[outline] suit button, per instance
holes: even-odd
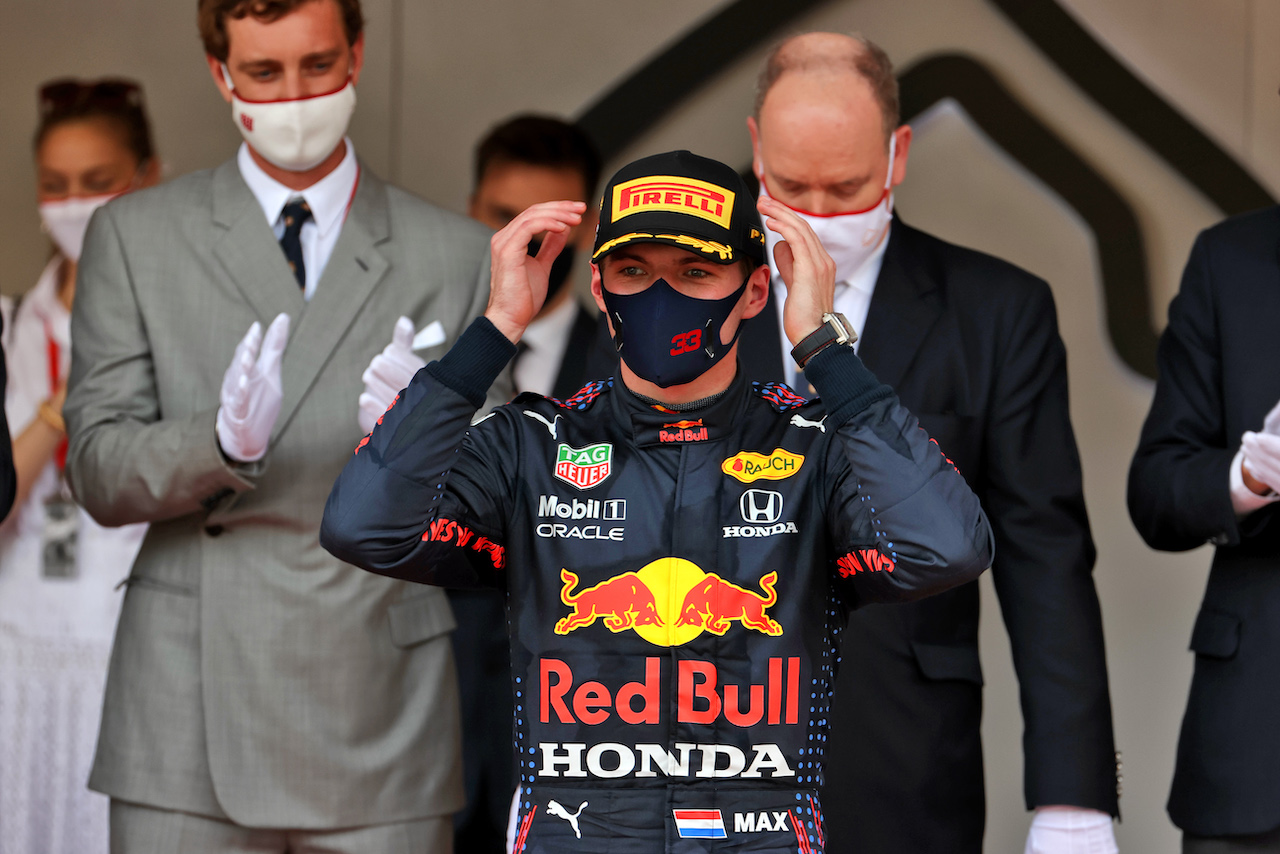
[[[211,537],[218,537],[224,532],[225,528],[220,525],[210,525],[205,528],[205,533]]]

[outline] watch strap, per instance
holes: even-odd
[[[842,344],[850,346],[857,340],[857,336],[845,316],[840,313],[823,313],[823,323],[819,328],[805,337],[792,349],[791,354],[798,366],[803,369],[808,360],[831,344]]]

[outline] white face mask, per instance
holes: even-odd
[[[75,263],[79,261],[88,224],[93,212],[122,193],[87,197],[72,197],[64,200],[40,203],[39,210],[44,227],[64,256]]]
[[[882,195],[873,207],[860,211],[831,214],[816,214],[787,206],[810,225],[836,264],[836,282],[851,281],[873,255],[883,239],[892,220],[893,198],[891,189],[896,143],[896,137],[890,137],[889,164]],[[784,239],[776,232],[766,228],[766,246],[770,269],[777,270],[774,258],[774,247]],[[760,194],[771,198],[762,175],[760,179]]]
[[[333,92],[299,99],[255,102],[242,99],[236,94],[226,64],[222,68],[224,81],[232,92],[233,119],[243,138],[258,154],[279,168],[301,173],[318,166],[333,152],[345,134],[356,104],[355,88],[349,77],[344,86]]]

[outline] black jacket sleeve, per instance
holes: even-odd
[[[1096,555],[1084,501],[1080,460],[1070,420],[1065,346],[1059,337],[1053,297],[1046,283],[1036,281],[1027,298],[1009,306],[1010,316],[1000,327],[1006,356],[998,361],[985,444],[984,499],[1001,551],[991,572],[1010,638],[1024,721],[1024,792],[1028,808],[1059,804],[1097,809],[1117,816],[1116,762],[1101,612],[1092,573]]]
[[[484,317],[476,319],[441,360],[422,368],[358,447],[338,478],[326,502],[319,542],[336,557],[375,573],[417,582],[458,587],[503,584],[505,561],[504,533],[511,493],[511,476],[492,464],[497,457],[479,446],[501,446],[511,433],[506,413],[500,408],[472,429],[471,419],[484,402],[487,390],[515,352],[515,347]]]
[[[1180,291],[1170,305],[1168,323],[1159,343],[1157,388],[1129,473],[1127,499],[1130,515],[1141,536],[1153,548],[1174,551],[1190,550],[1211,541],[1221,545],[1236,545],[1242,539],[1229,494],[1230,465],[1239,446],[1240,436],[1226,436],[1223,414],[1221,345],[1218,336],[1218,308],[1213,297],[1210,244],[1203,234],[1196,241],[1182,279]]]
[[[806,376],[819,392],[828,409],[825,427],[834,434],[828,446],[828,529],[833,532],[837,573],[847,601],[855,606],[868,602],[899,602],[922,598],[972,580],[991,565],[994,550],[991,528],[976,496],[956,469],[887,386],[879,383],[850,347],[830,347],[816,355],[806,367]]]

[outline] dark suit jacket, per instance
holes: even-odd
[[[869,368],[891,386],[965,476],[987,512],[997,539],[993,576],[1019,674],[1024,721],[1025,795],[1028,806],[1066,804],[1117,813],[1116,769],[1100,612],[1091,572],[1095,556],[1083,500],[1080,465],[1069,417],[1065,351],[1058,334],[1053,299],[1046,283],[997,258],[945,243],[895,219],[858,351]],[[853,615],[844,639],[826,767],[825,806],[829,852],[980,852],[984,817],[980,740],[981,674],[977,645],[979,591],[974,583],[916,604],[866,607]],[[771,305],[744,328],[738,358],[750,379],[782,379],[777,314]]]
[[[1245,430],[1261,430],[1265,415],[1280,398],[1280,338],[1275,333],[1280,309],[1280,207],[1232,218],[1202,233],[1196,241],[1160,342],[1156,393],[1130,470],[1128,500],[1133,522],[1149,546],[1166,550],[1188,550],[1209,541],[1218,544],[1203,603],[1190,640],[1196,666],[1179,742],[1169,813],[1176,825],[1198,836],[1260,833],[1280,826],[1280,734],[1275,721],[1280,701],[1280,529],[1277,504],[1270,505],[1237,522],[1229,495],[1229,468]]]

